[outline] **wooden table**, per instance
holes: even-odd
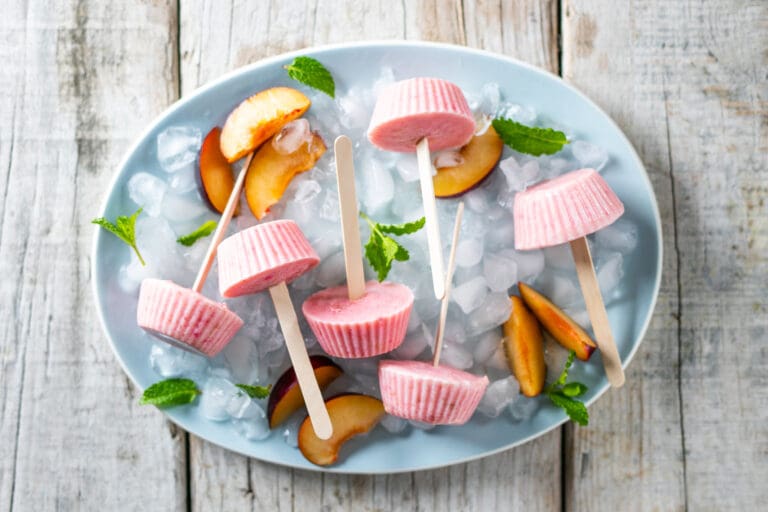
[[[452,510],[750,510],[768,507],[768,184],[768,4],[763,0],[563,0],[283,1],[165,0],[12,0],[4,2],[0,21],[0,266],[3,276],[0,297],[0,510],[383,510],[447,511]],[[663,219],[665,260],[661,293],[651,327],[629,370],[627,386],[609,393],[592,407],[589,428],[564,427],[507,453],[440,470],[377,477],[330,475],[281,468],[226,452],[174,427],[154,408],[137,406],[137,391],[119,367],[96,319],[91,287],[90,252],[94,227],[90,225],[123,152],[151,119],[179,97],[230,70],[280,52],[320,44],[363,39],[424,39],[479,47],[516,57],[562,75],[603,106],[633,141],[651,176]]]

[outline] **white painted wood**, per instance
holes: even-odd
[[[172,2],[114,1],[51,2],[32,0],[4,2],[0,27],[0,55],[3,65],[0,81],[0,264],[3,277],[0,295],[0,510],[170,510],[184,508],[186,493],[184,434],[168,423],[155,408],[138,406],[138,393],[118,365],[99,326],[92,297],[89,254],[95,226],[90,224],[126,147],[176,95],[175,12]]]
[[[384,2],[374,0],[299,2],[274,1],[234,3],[225,1],[199,0],[181,4],[180,42],[182,89],[184,94],[234,68],[277,53],[312,45],[363,39],[414,38],[466,44],[507,53],[557,71],[556,2],[543,0],[480,2]],[[203,511],[223,509],[252,510],[450,510],[505,510],[518,509],[547,511],[559,508],[561,500],[560,429],[522,447],[479,461],[435,471],[377,477],[329,475],[287,469],[234,455],[191,436],[191,509]],[[470,16],[460,17],[462,7]]]
[[[593,408],[590,428],[571,431],[567,448],[571,453],[566,501],[572,510],[614,510],[613,496],[627,496],[624,510],[743,510],[766,502],[768,492],[761,475],[768,474],[768,459],[757,454],[765,452],[768,393],[765,386],[766,353],[762,346],[766,333],[766,220],[764,198],[766,194],[766,55],[768,7],[764,2],[680,2],[646,1],[622,5],[616,2],[571,0],[563,8],[563,59],[565,76],[605,107],[634,142],[648,167],[659,200],[666,236],[663,288],[652,327],[627,376],[627,385],[621,393],[611,393]]]

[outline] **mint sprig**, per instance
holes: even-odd
[[[136,212],[129,217],[125,216],[118,216],[114,224],[104,217],[94,218],[91,222],[100,226],[116,236],[134,250],[142,266],[146,265],[144,260],[137,247],[135,237],[135,224],[137,216],[143,211],[140,207]]]
[[[160,408],[167,408],[191,403],[197,395],[201,393],[194,381],[184,378],[170,378],[153,384],[145,390],[140,401],[140,405],[154,405]]]
[[[272,387],[271,385],[265,386],[242,384],[236,384],[236,386],[245,392],[251,398],[263,399],[268,397]]]
[[[335,82],[330,72],[317,60],[313,58],[304,56],[300,56],[295,58],[291,64],[284,66],[287,71],[290,78],[327,94],[332,98],[335,98]]]
[[[180,236],[177,240],[178,243],[186,246],[191,246],[198,240],[210,235],[216,229],[217,223],[214,221],[207,221],[192,232],[186,235]]]
[[[391,268],[393,261],[407,261],[410,257],[409,252],[395,240],[386,234],[391,234],[400,236],[414,233],[423,227],[425,223],[424,216],[416,221],[400,224],[381,224],[372,220],[369,216],[360,211],[360,216],[366,220],[371,230],[369,239],[365,246],[365,254],[372,268],[376,271],[379,282],[383,281],[387,276]]]
[[[511,119],[503,118],[497,118],[492,121],[493,127],[505,144],[518,152],[538,156],[542,154],[550,155],[556,153],[561,150],[564,145],[568,143],[566,136],[563,132],[549,128],[530,127],[517,122]]]
[[[553,404],[563,409],[572,420],[582,426],[588,425],[589,419],[589,415],[585,405],[576,398],[587,392],[587,386],[579,382],[566,382],[569,371],[575,359],[575,351],[570,351],[568,358],[562,371],[557,380],[551,384],[545,389],[545,393]]]

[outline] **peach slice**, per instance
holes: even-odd
[[[493,170],[500,158],[503,148],[503,142],[491,125],[483,135],[476,135],[459,151],[464,163],[450,167],[441,167],[437,169],[437,173],[433,178],[435,196],[445,198],[458,196],[478,186]]]
[[[267,409],[267,415],[270,424],[270,428],[274,428],[282,423],[292,414],[304,406],[304,400],[300,390],[294,369],[291,367],[284,372],[276,382],[270,394]],[[326,388],[329,384],[342,374],[342,369],[326,356],[310,356],[310,362],[321,390]]]
[[[287,123],[301,116],[310,107],[310,100],[303,94],[297,90],[286,87],[275,87],[260,92],[248,98],[235,108],[228,117],[221,132],[220,145],[222,154],[231,163],[249,153],[278,132]]]
[[[567,349],[575,351],[576,357],[583,361],[587,361],[597,346],[582,327],[581,327],[547,298],[523,282],[518,283],[521,296],[525,303],[543,326],[553,337],[560,344]]]
[[[379,400],[369,396],[358,394],[346,394],[329,399],[326,403],[333,427],[333,435],[328,440],[322,440],[316,436],[309,418],[305,419],[300,428],[298,435],[298,446],[303,455],[311,462],[324,467],[337,461],[341,447],[346,441],[355,435],[365,433],[372,429],[385,414],[383,403]]]
[[[202,184],[203,194],[213,208],[220,213],[224,211],[235,182],[231,166],[221,152],[220,147],[220,136],[221,130],[215,126],[206,136],[201,147],[199,158],[199,174]],[[239,205],[235,211],[234,216],[239,214]]]
[[[303,144],[295,152],[288,154],[282,154],[274,148],[271,140],[262,146],[252,158],[245,180],[245,196],[250,209],[257,219],[261,219],[272,205],[278,202],[295,175],[310,170],[327,149],[323,141],[317,133],[312,133],[312,140]]]
[[[543,390],[546,374],[542,333],[539,323],[518,296],[511,296],[512,310],[510,317],[503,326],[505,338],[504,347],[510,369],[519,383],[521,391],[526,397],[533,397],[539,395]]]

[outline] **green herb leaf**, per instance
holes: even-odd
[[[142,405],[154,405],[160,408],[167,408],[191,403],[200,392],[193,380],[182,378],[171,378],[155,383],[145,390],[139,403]]]
[[[551,401],[557,406],[562,408],[572,420],[582,426],[588,425],[589,419],[588,411],[583,403],[560,392],[553,392],[548,395]]]
[[[377,224],[381,232],[400,236],[417,232],[425,225],[425,217],[422,217],[415,221],[402,224]]]
[[[252,385],[244,384],[236,384],[236,386],[248,394],[248,396],[252,398],[263,399],[268,397],[272,387],[271,385],[265,386]]]
[[[304,56],[299,56],[289,65],[283,66],[287,71],[290,78],[327,94],[333,99],[335,96],[335,85],[334,80],[330,72],[320,62],[313,58]]]
[[[553,404],[564,409],[568,416],[579,425],[586,426],[589,420],[588,412],[585,405],[576,398],[587,392],[587,386],[579,382],[574,382],[566,383],[569,371],[575,359],[575,351],[570,351],[563,370],[556,381],[551,384],[546,388],[545,392]]]
[[[136,212],[129,217],[123,216],[118,216],[115,224],[102,217],[93,219],[91,222],[100,226],[116,236],[134,250],[143,267],[145,262],[138,249],[135,238],[135,224],[137,216],[143,211],[140,207]]]
[[[208,221],[204,223],[194,231],[186,235],[180,236],[177,240],[178,243],[186,246],[192,246],[196,241],[209,235],[215,231],[217,224],[215,221]]]
[[[416,221],[398,225],[378,224],[361,211],[360,216],[367,221],[371,229],[371,234],[368,241],[365,245],[365,254],[371,266],[377,273],[378,281],[383,281],[387,276],[391,268],[393,261],[407,261],[410,256],[408,251],[395,240],[384,233],[402,235],[414,233],[423,227],[425,221],[424,217]]]
[[[570,397],[577,397],[583,395],[588,390],[587,386],[579,382],[573,382],[565,384],[562,388],[562,392],[567,396]]]
[[[564,145],[568,143],[565,133],[549,128],[530,127],[517,122],[511,119],[503,118],[495,118],[492,123],[493,127],[507,146],[519,152],[536,156],[543,154],[551,155],[561,150]]]

